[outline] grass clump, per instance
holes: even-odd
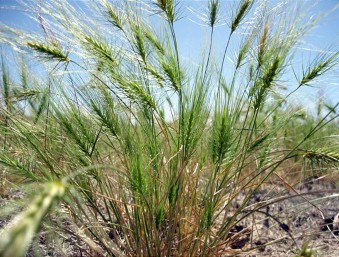
[[[47,184],[51,191],[41,194],[32,211],[23,214],[24,220],[0,241],[1,251],[12,253],[17,238],[25,237],[26,230],[35,233],[44,216],[58,201],[72,227],[65,227],[62,222],[53,225],[65,235],[75,235],[96,253],[111,256],[231,256],[237,252],[232,246],[242,238],[253,236],[248,228],[236,234],[233,230],[246,218],[261,210],[264,203],[251,204],[254,195],[271,182],[273,174],[285,181],[284,169],[289,169],[292,161],[306,177],[324,170],[311,165],[315,162],[322,167],[336,169],[338,162],[338,140],[333,135],[339,131],[335,111],[339,103],[316,117],[307,118],[286,107],[288,98],[305,85],[316,83],[315,79],[335,68],[338,62],[338,54],[323,54],[314,61],[312,67],[305,67],[302,77],[288,93],[280,92],[278,86],[286,72],[293,72],[292,65],[296,47],[309,28],[298,18],[287,21],[279,15],[279,5],[274,8],[281,19],[275,19],[261,6],[250,0],[244,0],[238,3],[231,18],[222,58],[214,57],[213,40],[215,26],[224,18],[222,1],[208,1],[206,23],[210,30],[207,59],[202,58],[197,67],[188,67],[182,59],[174,23],[179,19],[180,2],[173,0],[151,1],[150,6],[144,1],[123,1],[121,5],[104,0],[84,3],[87,9],[75,8],[68,0],[38,2],[42,13],[49,14],[54,40],[45,40],[52,35],[30,35],[24,31],[1,30],[2,41],[24,51],[24,57],[36,63],[46,73],[36,77],[25,62],[18,69],[20,83],[10,78],[3,59],[1,93],[5,101],[0,107],[0,140],[6,145],[0,151],[0,169],[6,169],[14,182],[25,184]],[[161,23],[161,32],[151,29],[147,13],[152,13]],[[231,46],[238,49],[232,64],[226,60]],[[67,180],[67,186],[57,187],[54,181]],[[11,100],[15,92],[20,92],[23,97],[16,101]],[[324,138],[336,140],[330,147],[326,147]],[[242,251],[253,251],[253,247],[245,242]],[[247,18],[256,15],[250,27],[246,27]],[[276,222],[287,231],[286,224],[273,217]],[[244,35],[235,33],[244,28],[249,32]],[[24,254],[28,242],[20,253]]]

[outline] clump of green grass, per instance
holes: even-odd
[[[309,25],[302,24],[300,17],[290,20],[278,19],[250,0],[239,1],[229,21],[228,34],[222,59],[215,58],[213,46],[214,30],[217,23],[224,18],[222,1],[208,0],[206,24],[211,28],[207,59],[202,58],[196,69],[185,67],[180,54],[180,47],[174,24],[181,17],[179,1],[171,0],[154,1],[149,5],[143,1],[124,1],[120,6],[105,0],[86,3],[90,8],[84,13],[65,0],[40,3],[41,12],[50,15],[54,41],[46,40],[50,35],[29,35],[23,31],[1,30],[2,41],[26,52],[25,58],[32,59],[45,69],[47,76],[36,78],[25,63],[19,69],[21,83],[16,88],[17,92],[34,92],[15,102],[10,102],[10,95],[15,91],[10,85],[7,72],[3,63],[2,97],[7,101],[0,108],[0,129],[5,133],[0,138],[6,145],[0,152],[0,168],[5,168],[25,183],[47,183],[67,179],[69,188],[41,194],[39,204],[46,203],[39,211],[40,215],[29,215],[35,222],[19,223],[18,227],[23,233],[17,233],[0,249],[10,252],[15,250],[10,243],[30,229],[30,237],[35,232],[43,217],[59,196],[68,219],[75,225],[70,228],[59,227],[66,233],[78,235],[90,247],[111,256],[213,256],[232,253],[231,245],[240,237],[231,232],[232,228],[255,211],[246,209],[253,195],[276,173],[293,159],[302,167],[313,161],[327,167],[336,167],[338,143],[331,147],[315,147],[317,133],[321,137],[330,136],[325,125],[338,132],[336,105],[324,115],[309,121],[298,118],[295,113],[289,113],[284,106],[290,96],[319,77],[335,68],[338,62],[338,54],[320,54],[310,67],[304,68],[301,81],[295,81],[295,88],[280,98],[276,97],[280,80],[286,72],[293,72],[292,63],[296,46],[309,29]],[[163,22],[161,33],[152,30],[147,17],[149,11]],[[230,45],[242,37],[232,64],[226,61]],[[246,35],[235,33],[244,26],[251,15],[257,15]],[[302,130],[297,135],[288,134],[292,128]],[[95,20],[94,14],[103,14]]]

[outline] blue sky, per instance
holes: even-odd
[[[177,35],[179,42],[180,55],[183,60],[187,60],[194,64],[197,56],[201,56],[201,52],[206,51],[209,35],[209,27],[203,26],[203,22],[197,18],[196,14],[202,14],[207,6],[207,0],[203,1],[192,1],[179,1],[182,13],[182,19],[177,22],[175,26]],[[300,51],[300,62],[308,63],[310,57],[318,52],[330,49],[337,52],[339,48],[339,7],[322,19],[306,38]],[[41,30],[36,22],[29,18],[30,13],[26,12],[15,0],[0,0],[0,22],[8,25],[35,31]],[[318,88],[307,89],[305,90],[308,94],[309,98],[306,103],[313,103],[320,94],[324,94],[325,99],[334,104],[339,101],[339,68],[328,76],[324,77]],[[327,12],[339,4],[339,0],[306,0],[306,6],[314,5],[310,12],[309,18],[316,15]],[[214,48],[216,49],[215,56],[216,58],[221,55],[228,35],[228,30],[227,25],[221,25],[215,28]],[[234,4],[234,1],[228,0],[221,0],[224,6],[222,10],[225,17],[228,14],[226,9]],[[71,0],[73,3],[81,5],[85,0]],[[278,2],[278,0],[272,0],[271,3]],[[292,73],[286,75],[292,77]]]

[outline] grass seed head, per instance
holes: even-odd
[[[43,43],[30,41],[31,42],[27,42],[27,46],[32,49],[41,54],[45,59],[49,59],[56,60],[62,62],[67,62],[69,61],[67,53],[63,53],[62,50],[58,44],[55,44],[47,45]]]
[[[176,14],[175,9],[175,0],[156,0],[155,3],[155,4],[161,11],[165,13],[166,18],[170,23],[174,23]]]
[[[335,52],[335,53],[330,56],[331,57],[326,58],[322,56],[321,55],[320,60],[319,62],[315,64],[313,68],[309,68],[307,72],[304,72],[303,77],[299,83],[299,86],[307,85],[308,84],[315,79],[323,74],[327,71],[338,62],[339,52]]]
[[[161,42],[156,36],[156,35],[149,31],[150,30],[145,30],[144,33],[146,34],[144,34],[148,41],[154,46],[157,51],[163,55],[165,54],[165,49]]]
[[[259,40],[258,57],[258,65],[260,68],[263,63],[264,56],[267,44],[268,37],[269,27],[268,23],[266,23],[262,34]]]
[[[83,36],[85,47],[93,56],[104,61],[102,62],[109,65],[118,66],[118,64],[116,60],[113,55],[111,47],[104,41],[101,41],[97,40],[91,36],[87,35]]]
[[[208,4],[209,14],[209,26],[214,27],[218,19],[219,9],[220,5],[220,1],[218,0],[210,0]]]
[[[254,0],[243,0],[240,4],[240,5],[232,22],[231,27],[231,33],[232,33],[236,30],[239,25],[251,8],[254,2]]]
[[[123,22],[121,18],[121,13],[120,13],[112,7],[109,3],[105,1],[104,5],[106,9],[106,13],[109,21],[111,23],[117,28],[121,30],[124,30],[123,26]]]

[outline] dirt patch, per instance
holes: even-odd
[[[249,251],[250,253],[240,253],[234,256],[249,256],[253,257],[270,256],[294,256],[299,248],[300,250],[306,243],[308,249],[312,249],[315,256],[337,257],[339,252],[339,231],[336,222],[339,211],[339,191],[335,182],[319,178],[314,178],[294,188],[278,195],[274,192],[282,192],[282,187],[275,185],[267,186],[267,189],[255,193],[251,201],[247,210],[258,209],[254,213],[245,218],[233,229],[232,233],[240,239],[231,244],[231,248],[243,251]],[[241,194],[235,205],[239,204],[243,201]]]

